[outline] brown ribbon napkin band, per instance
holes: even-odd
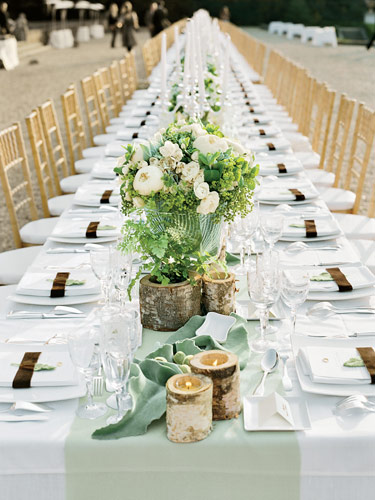
[[[100,200],[100,204],[109,204],[110,197],[113,191],[114,190],[106,190],[102,195],[101,199]]]
[[[280,174],[286,174],[287,172],[287,170],[284,164],[283,163],[279,163],[278,165],[277,163],[277,167]]]
[[[275,146],[271,143],[267,143],[267,144],[269,151],[273,151],[276,150]]]
[[[372,347],[358,347],[356,348],[362,359],[370,375],[371,379],[371,384],[375,384],[375,353]]]
[[[141,127],[146,125],[146,120],[142,120],[140,124]]]
[[[86,230],[86,238],[97,238],[97,229],[100,223],[99,221],[93,221],[95,222],[90,222]]]
[[[326,270],[331,276],[338,286],[339,290],[339,292],[348,292],[353,290],[352,286],[345,276],[338,267],[334,267],[336,268],[327,268]]]
[[[34,368],[40,356],[41,352],[26,352],[24,355],[20,365],[14,378],[12,384],[12,388],[17,389],[30,388],[31,384],[31,380],[34,372]]]
[[[132,134],[132,139],[138,138],[138,133],[136,132]]]
[[[253,122],[256,124],[259,124],[259,119],[255,118],[254,120],[253,118]]]
[[[50,295],[51,298],[57,298],[64,297],[65,295],[65,290],[66,282],[68,278],[70,273],[68,272],[58,272],[56,275],[51,288]]]
[[[151,111],[147,111],[146,113],[146,117],[147,116],[151,115]]]
[[[302,192],[297,189],[293,188],[290,188],[289,191],[293,193],[291,194],[294,194],[296,202],[297,201],[303,201],[305,200],[305,196]]]
[[[261,136],[265,136],[266,134],[264,130],[265,129],[259,129],[259,135]]]
[[[249,109],[250,113],[255,113],[255,111],[253,107],[250,107],[250,111]]]
[[[317,231],[316,227],[315,222],[314,220],[305,220],[304,222],[306,230],[306,237],[309,238],[313,238],[317,237]]]

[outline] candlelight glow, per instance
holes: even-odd
[[[191,389],[192,385],[193,384],[189,381],[188,380],[185,384],[185,386],[187,389]]]
[[[212,366],[217,366],[218,362],[218,361],[219,360],[215,359],[212,364]]]

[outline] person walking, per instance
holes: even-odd
[[[170,25],[170,21],[168,19],[168,10],[166,9],[164,0],[159,0],[158,2],[158,6],[154,13],[153,18],[153,29],[152,36],[155,36],[166,28]]]
[[[153,35],[153,16],[155,11],[157,10],[158,6],[157,2],[152,2],[149,7],[149,8],[146,12],[144,19],[145,24],[149,31],[151,38]]]
[[[122,35],[122,40],[123,46],[127,48],[130,53],[133,47],[137,44],[135,37],[135,31],[139,29],[138,17],[135,11],[133,11],[133,7],[130,1],[126,1],[121,10],[120,16],[120,20]]]
[[[228,22],[230,21],[230,11],[228,7],[229,6],[223,6],[220,12],[219,17],[220,20]]]
[[[25,14],[21,12],[15,22],[15,29],[14,34],[18,42],[19,41],[25,41],[27,40],[28,32],[28,22]]]
[[[9,21],[8,4],[5,2],[0,2],[0,34],[7,34],[11,33],[11,30]]]
[[[118,33],[118,10],[119,12],[118,6],[116,3],[112,3],[109,8],[108,22],[108,26],[110,31],[112,35],[111,40],[111,48],[115,47],[116,38]]]

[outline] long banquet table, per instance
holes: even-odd
[[[375,489],[375,415],[370,413],[351,419],[340,419],[331,412],[339,398],[303,392],[294,369],[294,363],[291,359],[288,365],[293,384],[293,391],[287,395],[303,398],[307,402],[312,424],[310,430],[293,432],[245,432],[242,416],[231,421],[215,422],[212,434],[205,440],[197,443],[178,445],[168,441],[164,418],[152,424],[146,435],[116,440],[98,441],[90,438],[94,430],[105,425],[105,417],[92,421],[79,419],[74,413],[80,401],[73,399],[48,403],[53,409],[46,422],[0,422],[0,500],[18,500],[24,497],[33,500],[130,499],[219,499],[338,500],[368,498]],[[33,327],[63,331],[69,327],[74,327],[74,320],[6,320],[6,314],[11,310],[34,310],[33,306],[13,303],[6,298],[15,292],[16,286],[0,287],[0,342]],[[241,395],[251,394],[260,377],[260,356],[253,353],[246,368],[241,375]],[[142,357],[155,348],[156,342],[163,342],[170,334],[145,330],[138,357]],[[281,389],[280,372],[276,371],[267,378],[266,394]],[[47,241],[33,267],[42,267],[47,248],[64,247],[62,243]],[[368,345],[369,339],[347,339],[347,345]],[[248,322],[249,340],[256,337],[255,322]],[[280,334],[291,328],[288,319],[280,321]],[[79,305],[81,310],[89,314],[96,304]],[[337,339],[325,339],[326,345],[336,346]],[[239,55],[232,46],[232,57],[241,60]],[[272,209],[270,205],[261,205],[264,213]],[[0,403],[0,411],[9,407],[7,403]],[[245,298],[246,292],[242,281],[241,296]]]

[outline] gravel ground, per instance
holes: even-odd
[[[17,121],[21,122],[24,133],[31,171],[34,172],[28,142],[24,118],[35,107],[50,98],[54,100],[61,126],[63,122],[59,97],[72,82],[79,86],[79,80],[95,71],[99,67],[109,65],[113,59],[122,58],[124,49],[120,48],[109,49],[109,35],[102,40],[94,40],[77,48],[61,50],[53,49],[25,58],[15,70],[8,72],[0,69],[0,130]],[[283,37],[276,36],[255,28],[245,28],[254,36],[281,50],[286,55],[308,67],[313,75],[325,80],[335,89],[364,102],[375,109],[375,50],[366,51],[364,47],[330,47],[318,48],[302,45],[298,40],[288,41]],[[12,248],[13,244],[8,214],[3,197],[0,201],[0,212],[1,228],[0,251]],[[140,48],[149,35],[145,29],[137,33],[138,43],[138,53],[137,64],[138,76],[141,81],[145,77]],[[35,198],[38,203],[36,182],[33,182]],[[33,59],[38,60],[38,64],[28,64]],[[26,217],[20,224],[27,223]]]

